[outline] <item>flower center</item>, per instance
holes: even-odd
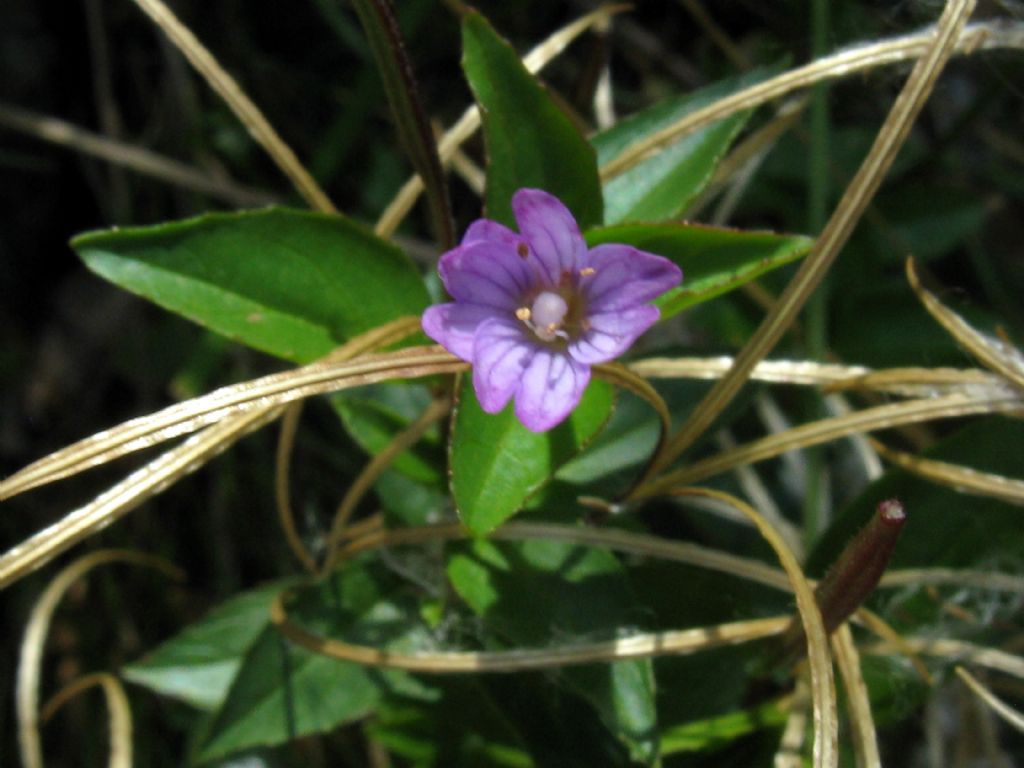
[[[542,291],[535,298],[531,307],[522,307],[516,311],[517,318],[524,322],[541,340],[548,342],[552,341],[559,337],[568,338],[566,332],[562,330],[566,316],[569,311],[569,304],[560,294],[550,291]]]

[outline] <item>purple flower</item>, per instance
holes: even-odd
[[[659,318],[659,310],[647,303],[682,280],[681,270],[667,259],[620,244],[603,244],[589,250],[571,213],[556,197],[538,189],[519,189],[511,203],[520,232],[483,218],[470,225],[461,244],[441,257],[438,271],[454,302],[428,307],[421,320],[425,333],[456,356],[473,364],[473,386],[484,412],[497,413],[515,396],[515,414],[530,431],[543,432],[562,422],[577,405],[589,381],[591,366],[617,358]]]

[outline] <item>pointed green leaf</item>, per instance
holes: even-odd
[[[371,714],[386,695],[393,694],[413,700],[430,701],[438,694],[408,673],[397,670],[380,670],[334,659],[291,644],[272,626],[267,626],[246,655],[224,702],[211,722],[198,757],[203,762],[247,748],[280,744],[302,735],[325,732]],[[310,631],[326,636],[341,636],[387,648],[420,649],[430,642],[418,617],[414,598],[391,599],[386,581],[397,581],[379,567],[365,568],[352,562],[330,582],[302,593],[291,606],[291,616]]]
[[[484,535],[513,515],[530,495],[538,490],[558,468],[578,453],[601,429],[611,414],[615,391],[603,381],[592,381],[577,408],[564,423],[545,433],[535,433],[526,429],[515,416],[512,402],[499,414],[487,414],[480,407],[468,377],[463,377],[450,445],[451,489],[461,520],[475,535]]]
[[[301,363],[320,357],[350,338],[403,315],[419,314],[429,302],[425,287],[415,267],[401,251],[346,218],[285,209],[270,209],[229,214],[219,213],[155,226],[87,233],[71,242],[88,267],[104,278],[216,332],[276,356]]]
[[[239,595],[220,606],[199,622],[188,627],[179,634],[164,643],[141,660],[124,668],[121,674],[128,680],[167,696],[179,699],[202,710],[213,710],[221,704],[248,650],[268,625],[270,606],[275,596],[287,586],[288,582],[277,582],[268,586]]]
[[[715,169],[751,115],[750,110],[738,113],[691,133],[608,181],[604,185],[605,222],[609,224],[631,221],[657,221],[678,217],[710,182]],[[626,119],[592,138],[591,142],[597,151],[599,165],[604,165],[618,156],[631,145],[676,122],[685,116],[765,77],[768,69],[760,69],[743,76],[720,82],[691,94],[662,101],[650,108]]]
[[[683,281],[680,286],[667,292],[655,301],[665,319],[693,305],[720,295],[807,254],[813,244],[813,239],[804,236],[744,231],[700,225],[667,223],[619,225],[594,229],[586,233],[587,243],[592,246],[602,243],[624,243],[668,258],[683,269]]]
[[[513,48],[497,34],[486,19],[477,12],[465,14],[462,27],[463,69],[481,110],[483,131],[488,155],[486,201],[486,213],[490,218],[512,225],[511,198],[515,191],[524,187],[544,189],[562,200],[574,214],[582,228],[602,222],[602,197],[594,150],[585,140],[569,118],[522,63]]]

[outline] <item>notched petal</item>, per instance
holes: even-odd
[[[484,305],[460,303],[448,303],[429,307],[425,310],[421,322],[424,332],[432,339],[446,348],[449,352],[466,361],[472,361],[474,337],[478,326],[493,315],[493,309]]]
[[[563,273],[573,273],[587,266],[587,248],[574,217],[563,203],[549,193],[536,189],[519,189],[512,198],[512,206],[520,232],[525,238],[549,285],[557,285]]]
[[[591,312],[603,312],[638,306],[651,301],[680,283],[683,277],[681,269],[668,259],[626,245],[616,244],[603,244],[591,249],[589,256],[590,266],[595,272],[581,282],[582,290]]]
[[[577,361],[589,365],[611,361],[625,353],[637,338],[657,322],[661,312],[655,307],[647,304],[629,309],[592,315],[587,318],[588,328],[568,345],[569,354]]]
[[[461,246],[445,254],[440,261],[439,270],[447,290],[457,301],[487,305],[503,312],[514,311],[520,304],[524,295],[530,291],[536,281],[536,275],[530,266],[521,259],[513,246],[492,241],[478,241],[467,245]]]
[[[497,222],[487,219],[478,219],[471,224],[466,231],[461,243],[464,246],[476,242],[495,242],[516,247],[523,238],[517,233]]]
[[[483,410],[488,413],[496,413],[502,410],[519,387],[523,373],[539,349],[527,339],[520,324],[492,318],[483,322],[478,328],[474,339],[473,356],[473,381],[475,393]]]
[[[541,347],[535,353],[523,373],[516,398],[515,411],[517,418],[531,431],[542,432],[550,429],[563,421],[578,405],[590,379],[590,367],[578,362],[565,353]]]

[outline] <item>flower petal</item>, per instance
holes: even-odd
[[[478,219],[471,224],[466,231],[461,242],[462,246],[481,241],[486,241],[503,243],[514,247],[523,241],[523,237],[507,227],[497,222],[487,219]]]
[[[446,348],[449,352],[466,361],[471,361],[473,356],[473,341],[478,326],[487,319],[494,316],[495,310],[489,306],[465,303],[448,303],[428,307],[423,314],[421,323],[424,331],[429,337]]]
[[[514,312],[521,305],[524,295],[532,289],[536,281],[536,276],[529,264],[519,255],[514,247],[493,241],[478,241],[458,247],[444,254],[439,263],[439,271],[448,292],[459,302],[466,302],[491,306],[498,310]]]
[[[581,289],[588,302],[588,314],[604,312],[645,304],[681,282],[683,273],[674,263],[665,258],[622,244],[602,244],[590,250],[589,257],[589,266],[595,270],[594,274],[581,280]]]
[[[536,351],[522,375],[515,403],[516,416],[531,431],[542,432],[552,428],[564,420],[578,404],[590,379],[590,368],[560,351],[540,347]]]
[[[659,310],[650,304],[627,309],[587,316],[590,328],[568,345],[569,354],[580,363],[591,365],[609,361],[620,356],[634,343],[636,339],[656,322],[660,315]]]
[[[587,266],[587,248],[575,219],[563,203],[549,193],[536,189],[519,189],[512,198],[512,206],[520,231],[528,243],[550,285],[557,286],[564,272],[572,274]]]
[[[493,317],[484,321],[477,329],[474,341],[473,356],[473,383],[477,398],[483,410],[488,413],[496,413],[502,410],[519,387],[524,370],[529,366],[538,349],[525,335],[523,326],[517,322]]]

